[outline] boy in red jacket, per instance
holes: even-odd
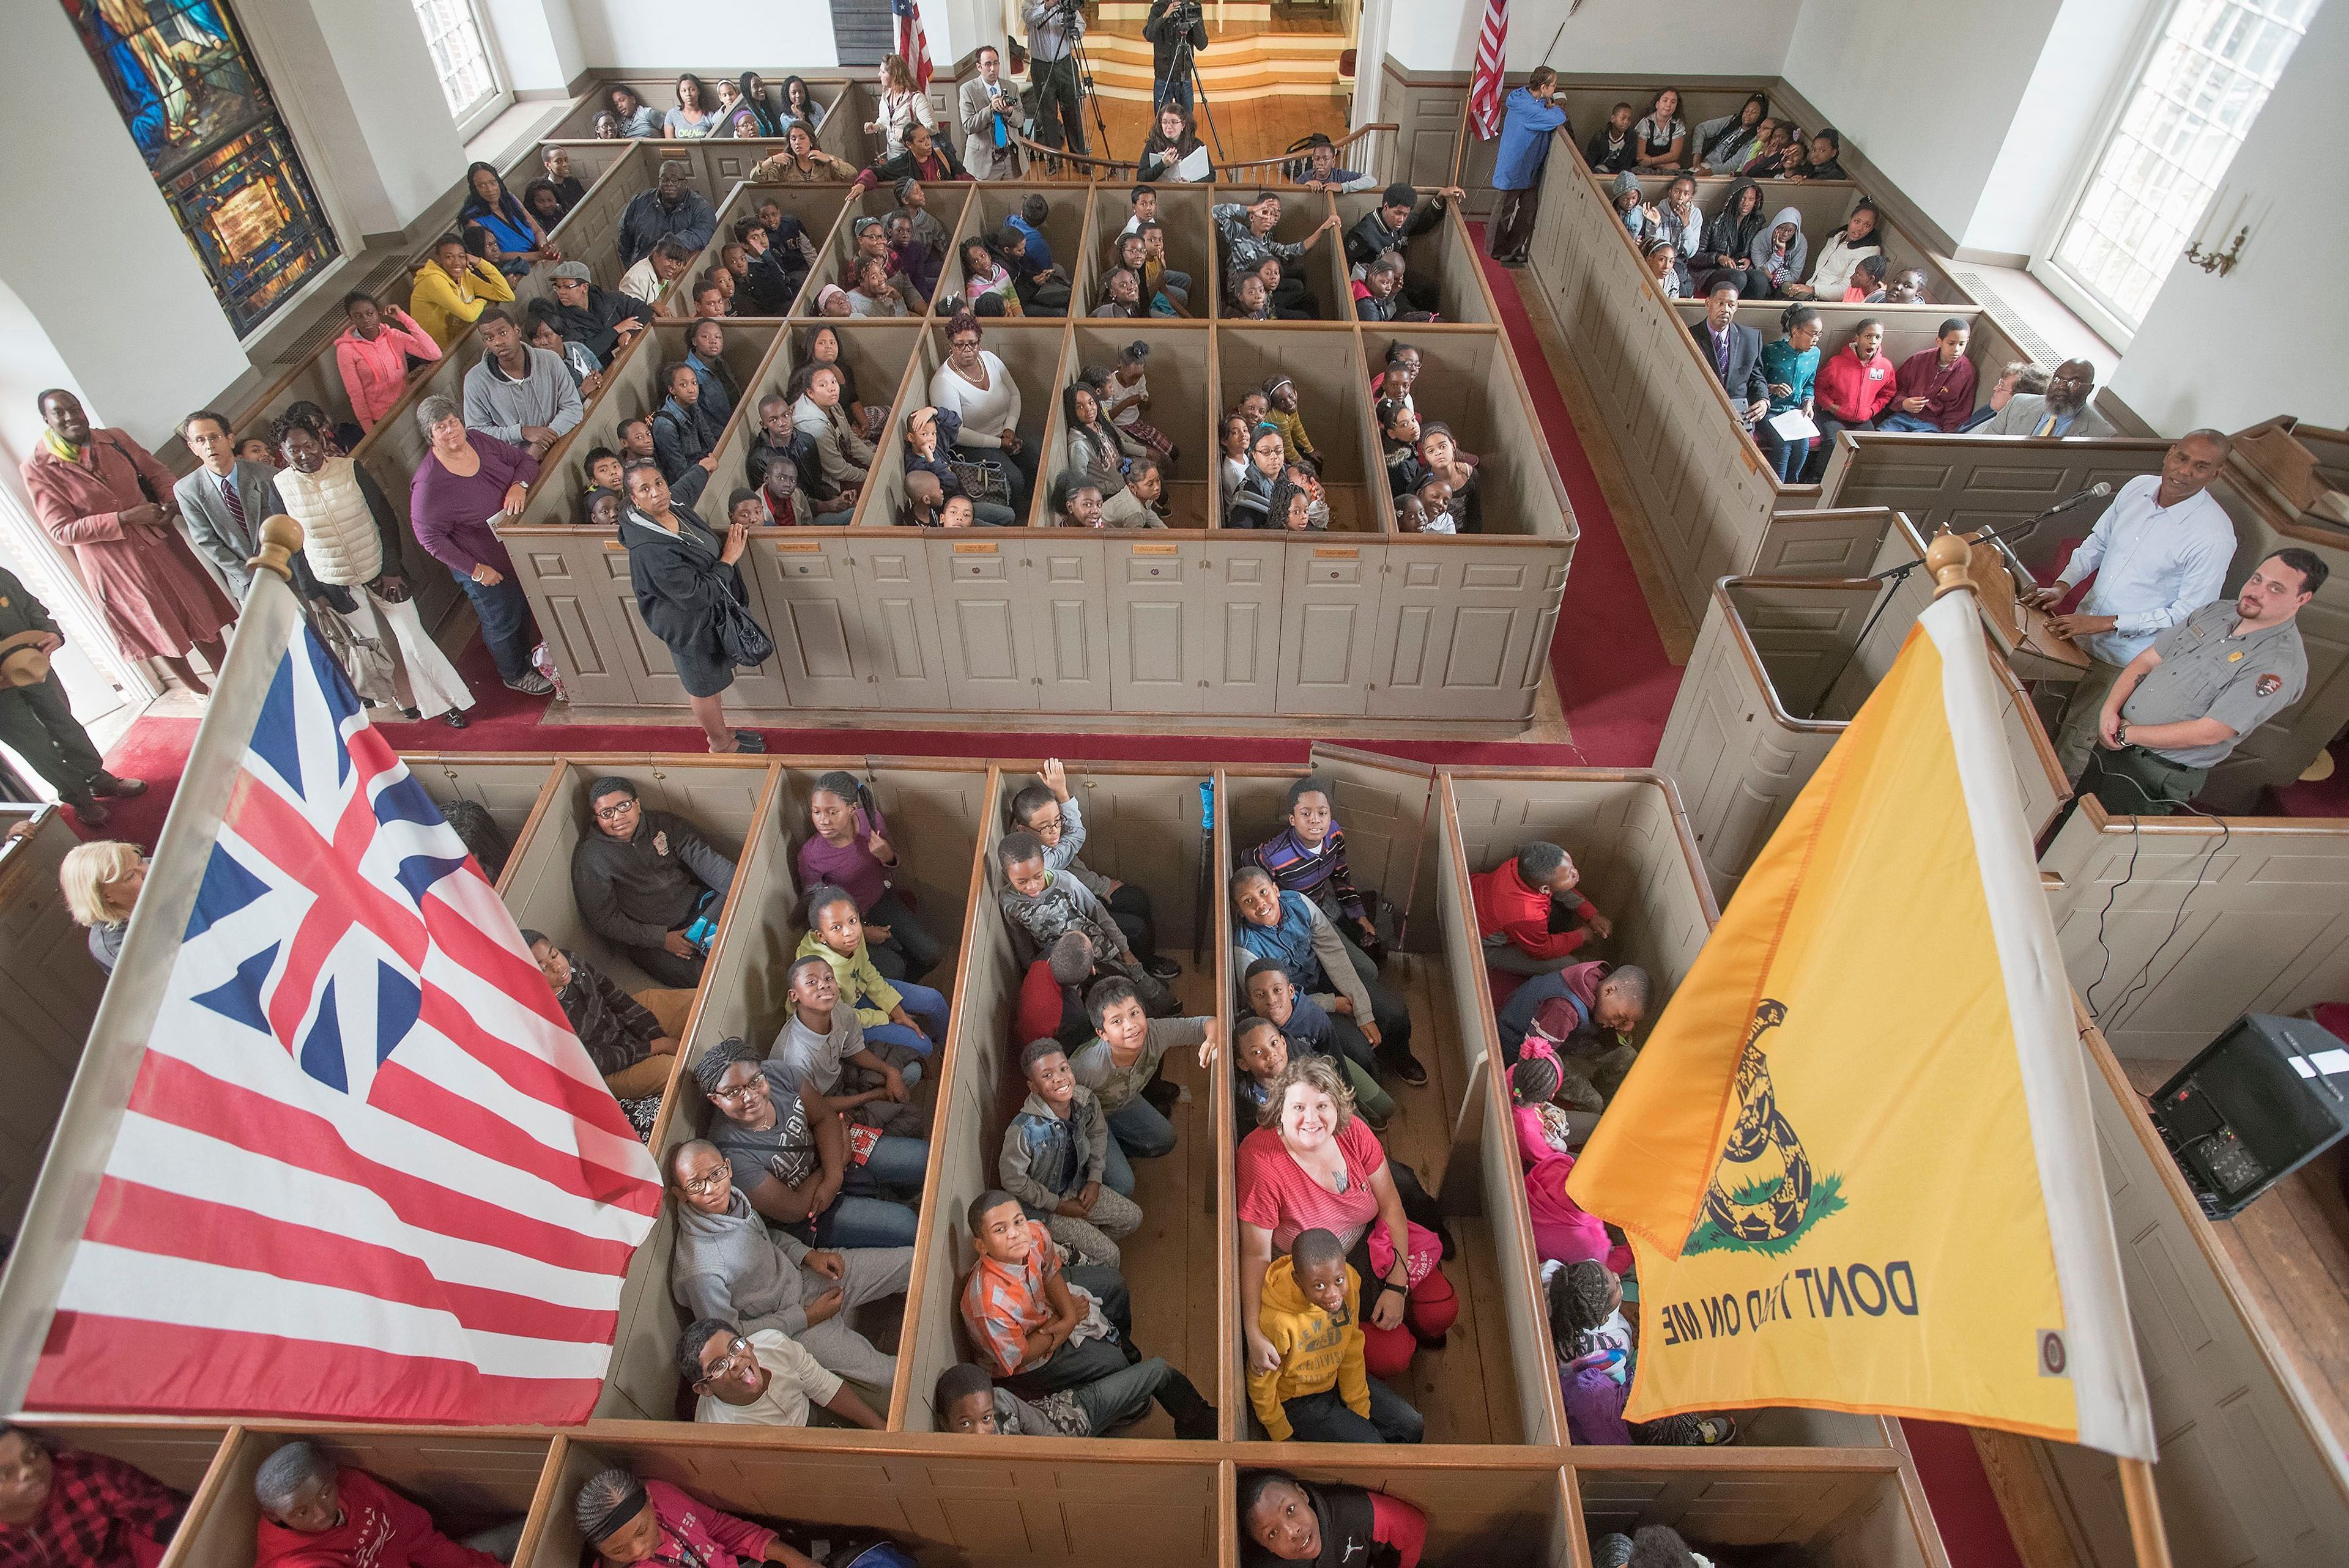
[[[1474,905],[1488,968],[1516,975],[1541,975],[1564,968],[1589,936],[1609,937],[1612,923],[1578,892],[1579,873],[1569,856],[1557,845],[1537,841],[1521,846],[1513,859],[1471,878]]]
[[[260,1465],[254,1482],[258,1509],[256,1568],[503,1568],[500,1558],[451,1540],[436,1529],[429,1513],[362,1470],[341,1467],[307,1441],[296,1440],[280,1448]]]

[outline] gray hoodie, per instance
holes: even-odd
[[[1802,232],[1800,212],[1790,205],[1778,210],[1753,241],[1750,255],[1757,272],[1767,277],[1775,288],[1787,283],[1802,279],[1807,261],[1807,241]],[[1775,233],[1779,225],[1792,223],[1795,232],[1783,257],[1775,254]]]
[[[523,444],[523,427],[543,426],[560,437],[580,424],[584,410],[576,386],[560,355],[526,346],[527,375],[518,379],[507,376],[492,356],[484,355],[463,377],[463,418],[466,427],[515,445]]]
[[[800,1264],[810,1249],[789,1233],[771,1230],[739,1188],[731,1192],[727,1212],[709,1215],[681,1202],[672,1202],[678,1228],[671,1271],[673,1295],[689,1318],[712,1317],[732,1322],[745,1334],[770,1327],[795,1336],[806,1330]]]

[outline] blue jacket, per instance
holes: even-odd
[[[1105,1119],[1092,1092],[1079,1085],[1068,1118],[1063,1119],[1032,1091],[1005,1131],[998,1173],[1004,1188],[1023,1202],[1035,1218],[1049,1215],[1060,1202],[1076,1194],[1087,1182],[1103,1180],[1108,1135]]]
[[[1284,890],[1280,894],[1281,921],[1276,927],[1262,927],[1242,918],[1234,920],[1234,941],[1257,958],[1272,958],[1281,963],[1299,993],[1319,991],[1326,982],[1322,965],[1315,952],[1312,938],[1312,907],[1302,893]]]
[[[1528,88],[1519,87],[1506,96],[1497,155],[1491,182],[1495,190],[1524,190],[1537,185],[1548,153],[1551,135],[1568,121],[1565,107],[1554,102],[1545,105]]]

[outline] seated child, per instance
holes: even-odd
[[[1395,524],[1397,532],[1413,533],[1427,531],[1428,515],[1423,504],[1416,494],[1407,494],[1397,500],[1395,506]]]
[[[1523,1039],[1541,1005],[1553,998],[1568,998],[1578,1019],[1577,1029],[1614,1037],[1610,1044],[1630,1046],[1634,1030],[1644,1021],[1650,1005],[1651,986],[1648,974],[1639,966],[1594,961],[1568,966],[1550,975],[1531,978],[1516,989],[1496,1015],[1505,1057],[1514,1062]]]
[[[1017,1198],[994,1189],[973,1200],[966,1215],[978,1259],[958,1297],[965,1329],[987,1369],[999,1384],[1026,1400],[1082,1388],[1126,1371],[1143,1359],[1130,1342],[1130,1301],[1126,1284],[1115,1270],[1081,1265],[1062,1266],[1045,1225],[1028,1219]],[[1151,1395],[1174,1420],[1179,1439],[1211,1441],[1216,1435],[1216,1412],[1183,1374],[1171,1368]]]
[[[799,944],[795,957],[821,956],[831,965],[843,998],[854,1008],[868,1041],[904,1047],[917,1057],[927,1057],[947,1031],[947,1004],[942,993],[907,979],[893,984],[879,973],[868,946],[854,894],[838,886],[820,885],[809,892],[809,929]]]
[[[795,859],[802,888],[826,884],[844,888],[854,897],[874,949],[874,965],[887,980],[919,980],[937,965],[943,952],[938,941],[923,927],[894,887],[891,873],[903,872],[903,864],[887,835],[887,823],[872,794],[849,772],[836,769],[819,776],[811,792],[809,811],[813,835],[800,847]]]
[[[677,1347],[677,1364],[684,1384],[698,1396],[693,1419],[698,1422],[806,1427],[814,1407],[827,1408],[847,1424],[873,1430],[885,1430],[886,1423],[846,1380],[822,1367],[805,1348],[778,1329],[767,1328],[744,1335],[735,1324],[718,1317],[696,1319],[682,1330]]]
[[[1568,1119],[1570,1113],[1552,1101],[1559,1091],[1561,1073],[1558,1060],[1546,1048],[1537,1054],[1529,1049],[1509,1071],[1513,1120],[1519,1154],[1530,1167],[1553,1154],[1568,1153],[1586,1138],[1597,1119],[1594,1115],[1578,1130]]]
[[[1364,980],[1373,980],[1387,954],[1375,928],[1373,908],[1377,894],[1355,887],[1347,858],[1343,831],[1334,820],[1333,794],[1328,781],[1309,776],[1292,784],[1286,795],[1284,829],[1249,852],[1247,860],[1266,871],[1283,892],[1301,892],[1329,916],[1355,951],[1368,958],[1371,967],[1362,973]]]
[[[1154,1158],[1171,1152],[1176,1141],[1175,1130],[1160,1107],[1174,1103],[1180,1091],[1174,1085],[1156,1085],[1155,1105],[1152,1091],[1165,1053],[1175,1047],[1196,1047],[1199,1066],[1211,1068],[1220,1042],[1221,1023],[1209,1016],[1154,1018],[1147,1015],[1134,982],[1122,975],[1097,982],[1087,995],[1087,1007],[1097,1035],[1070,1057],[1076,1081],[1095,1094],[1112,1136],[1108,1155],[1108,1179],[1112,1186],[1130,1193],[1133,1182],[1126,1157]]]
[[[1024,978],[1015,1015],[1015,1037],[1029,1039],[1054,1038],[1071,1048],[1092,1039],[1093,1032],[1083,997],[1094,979],[1103,977],[1095,967],[1092,941],[1080,931],[1065,934],[1046,954],[1032,961]]]
[[[649,1007],[574,954],[557,948],[543,933],[524,929],[521,934],[554,993],[556,1001],[613,1094],[623,1101],[650,1096],[657,1103],[674,1064],[677,1042]],[[646,995],[673,1009],[690,1010],[693,992],[649,990]]]
[[[1285,965],[1277,959],[1257,959],[1244,971],[1244,998],[1250,1012],[1272,1024],[1296,1047],[1337,1058],[1343,1067],[1359,1110],[1374,1129],[1382,1130],[1394,1112],[1394,1102],[1374,1078],[1378,1059],[1357,1030],[1340,1031],[1321,1006],[1298,989]],[[1243,1133],[1253,1123],[1243,1121]]]
[[[1611,1243],[1603,1222],[1579,1208],[1566,1189],[1576,1161],[1571,1153],[1552,1151],[1537,1161],[1526,1172],[1526,1183],[1537,1254],[1546,1263],[1571,1264],[1589,1260],[1604,1261],[1612,1271],[1629,1272],[1634,1264],[1630,1247]]]
[[[998,845],[997,861],[1006,883],[998,891],[999,904],[1005,915],[1028,934],[1039,951],[1047,951],[1067,932],[1080,931],[1092,942],[1097,967],[1133,978],[1149,1013],[1166,1017],[1179,1011],[1179,1005],[1167,987],[1141,965],[1127,937],[1109,912],[1076,875],[1053,872],[1048,863],[1046,847],[1039,835],[1023,829],[1005,834]]]
[[[1325,491],[1317,472],[1308,465],[1294,462],[1286,469],[1286,476],[1293,486],[1305,493],[1308,499],[1306,528],[1310,531],[1327,531],[1330,521],[1330,513]]]
[[[486,1532],[460,1542],[443,1533],[427,1511],[364,1469],[341,1465],[307,1439],[295,1439],[277,1448],[261,1461],[252,1482],[258,1509],[254,1561],[258,1568],[328,1568],[427,1564],[433,1568],[502,1568],[502,1558],[481,1548],[497,1544],[511,1557],[521,1531],[512,1527]],[[140,1560],[135,1543],[124,1561]],[[64,1564],[76,1559],[61,1553],[55,1561]]]
[[[788,1016],[767,1057],[783,1069],[786,1083],[812,1082],[819,1092],[838,1106],[845,1100],[861,1124],[900,1136],[921,1137],[926,1129],[926,1113],[911,1100],[912,1088],[922,1080],[921,1058],[901,1045],[866,1040],[855,1009],[843,1001],[834,968],[827,955],[810,954],[796,958],[786,972]]]
[[[1640,1526],[1634,1534],[1610,1533],[1593,1535],[1591,1542],[1592,1568],[1715,1568],[1712,1559],[1693,1551],[1679,1532],[1667,1525]]]
[[[941,516],[945,497],[942,482],[935,473],[917,469],[905,475],[905,485],[907,506],[900,521],[902,526],[922,527],[943,526]]]
[[[1087,1437],[1106,1435],[1144,1417],[1156,1390],[1175,1373],[1163,1358],[1148,1357],[1117,1372],[1073,1388],[1049,1393],[1031,1402],[994,1383],[984,1367],[972,1363],[957,1363],[940,1373],[933,1399],[939,1431],[977,1436]]]
[[[1458,533],[1457,517],[1453,505],[1454,488],[1449,480],[1440,474],[1425,473],[1416,476],[1415,487],[1405,499],[1416,503],[1416,527],[1405,531],[1430,534],[1449,535]]]
[[[1636,1059],[1637,1049],[1620,1036],[1582,1026],[1571,997],[1552,997],[1540,1005],[1519,1048],[1520,1062],[1543,1055],[1557,1063],[1559,1080],[1551,1099],[1566,1110],[1570,1131],[1577,1140],[1587,1137]]]
[[[690,1559],[705,1568],[751,1568],[763,1561],[785,1568],[816,1568],[812,1560],[785,1542],[773,1530],[724,1511],[668,1483],[657,1480],[641,1480],[627,1470],[616,1468],[598,1471],[579,1486],[574,1501],[574,1523],[595,1555],[592,1563],[582,1553],[580,1568],[630,1568],[649,1561]]]
[[[1275,1561],[1316,1563],[1338,1568],[1418,1568],[1425,1546],[1427,1518],[1416,1506],[1384,1493],[1345,1483],[1303,1480],[1280,1470],[1243,1470],[1239,1477],[1237,1507],[1242,1534],[1250,1544]]]
[[[1231,877],[1229,888],[1236,918],[1233,923],[1235,965],[1244,973],[1259,958],[1279,961],[1299,990],[1330,1011],[1347,1056],[1359,1057],[1358,1047],[1376,1049],[1376,1061],[1410,1085],[1424,1084],[1426,1072],[1409,1047],[1413,1022],[1403,998],[1368,977],[1369,963],[1350,951],[1328,916],[1303,893],[1281,890],[1262,866],[1244,865]]]
[[[1592,934],[1602,939],[1611,935],[1612,923],[1578,892],[1580,876],[1570,857],[1557,845],[1537,841],[1521,846],[1514,857],[1492,870],[1471,876],[1473,900],[1488,968],[1514,975],[1539,975],[1563,969]],[[1585,930],[1575,927],[1577,918],[1585,923]]]
[[[1296,385],[1288,376],[1277,375],[1268,378],[1262,389],[1268,407],[1262,419],[1278,428],[1283,438],[1285,462],[1304,462],[1319,473],[1323,463],[1303,426]]]
[[[1116,1269],[1123,1261],[1116,1241],[1137,1230],[1143,1215],[1131,1197],[1131,1167],[1123,1171],[1127,1187],[1104,1186],[1111,1131],[1096,1095],[1077,1081],[1064,1048],[1053,1038],[1038,1038],[1024,1047],[1020,1060],[1030,1096],[1005,1130],[999,1167],[1002,1188],[1021,1200],[1030,1219],[1042,1220],[1054,1242],[1067,1247],[1079,1264]]]
[[[1180,964],[1156,954],[1154,915],[1147,890],[1094,872],[1081,859],[1088,833],[1081,805],[1068,787],[1062,764],[1056,758],[1049,758],[1039,773],[1040,783],[1021,788],[1011,799],[1010,815],[1015,825],[1036,835],[1042,844],[1047,870],[1071,874],[1102,902],[1146,973],[1162,981],[1174,979],[1182,973]]]
[[[766,1221],[823,1248],[912,1245],[916,1236],[918,1217],[914,1203],[892,1200],[893,1191],[918,1194],[926,1181],[929,1144],[923,1139],[884,1135],[848,1120],[857,1109],[885,1094],[878,1088],[836,1099],[824,1096],[807,1079],[793,1080],[781,1061],[764,1060],[740,1037],[729,1037],[706,1049],[692,1064],[695,1079],[717,1112],[706,1127],[708,1139],[728,1160],[732,1183]]]
[[[1626,1423],[1622,1415],[1637,1364],[1637,1336],[1620,1311],[1623,1299],[1619,1278],[1603,1264],[1588,1261],[1543,1269],[1547,1314],[1572,1442],[1611,1445],[1713,1446],[1734,1442],[1738,1428],[1731,1416],[1685,1413],[1635,1425]]]
[[[1264,1279],[1258,1315],[1258,1330],[1280,1356],[1274,1370],[1249,1369],[1248,1391],[1257,1417],[1272,1440],[1417,1443],[1423,1437],[1424,1420],[1408,1401],[1366,1374],[1365,1338],[1360,1321],[1360,1275],[1347,1264],[1340,1238],[1324,1228],[1299,1231],[1286,1255],[1273,1259]]]

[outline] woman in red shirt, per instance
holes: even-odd
[[[1970,335],[1969,323],[1954,316],[1940,324],[1936,346],[1908,357],[1899,368],[1894,406],[1878,424],[1881,430],[1916,432],[1957,432],[1973,409],[1976,371],[1965,354]]]
[[[1441,1271],[1442,1243],[1434,1233],[1408,1221],[1394,1173],[1374,1132],[1354,1114],[1353,1097],[1338,1065],[1326,1056],[1299,1054],[1267,1088],[1266,1114],[1274,1118],[1244,1139],[1237,1155],[1244,1331],[1251,1369],[1274,1370],[1280,1356],[1257,1327],[1264,1282],[1275,1249],[1285,1252],[1300,1232],[1319,1227],[1337,1234],[1364,1282],[1366,1357],[1371,1374],[1392,1378],[1407,1369],[1417,1340],[1440,1341],[1458,1315],[1457,1298]]]
[[[1857,325],[1849,344],[1820,365],[1815,379],[1815,420],[1820,432],[1810,463],[1818,472],[1805,471],[1803,482],[1815,482],[1834,446],[1836,431],[1842,428],[1871,429],[1897,394],[1896,369],[1880,349],[1884,330],[1881,321],[1864,317]]]

